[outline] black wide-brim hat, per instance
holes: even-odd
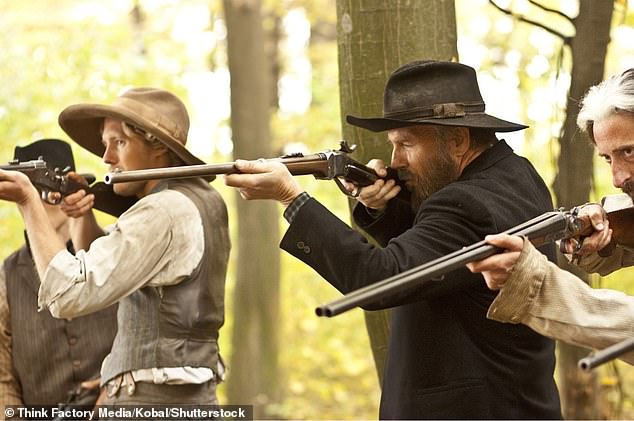
[[[181,100],[173,94],[161,89],[141,87],[129,89],[113,101],[112,105],[92,104],[88,103],[71,105],[63,110],[60,114],[58,120],[60,126],[73,140],[86,149],[96,155],[102,157],[106,149],[102,142],[101,133],[104,118],[111,118],[123,121],[136,127],[155,137],[182,160],[187,165],[199,165],[205,162],[193,155],[185,148],[189,127],[189,117],[185,106]]]
[[[75,171],[75,166],[74,159],[71,147],[68,143],[59,139],[47,138],[38,140],[25,146],[16,146],[14,149],[14,158],[21,162],[36,160],[41,158],[46,162],[48,167],[52,169],[57,168],[61,171],[68,169],[70,171]]]
[[[497,132],[510,132],[524,129],[528,126],[503,120],[485,113],[485,105],[479,90],[475,70],[468,66],[454,62],[430,61],[415,61],[399,68],[390,75],[385,88],[383,117],[364,118],[348,115],[345,120],[350,124],[376,132],[416,125],[427,124],[491,129]]]

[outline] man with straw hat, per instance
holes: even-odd
[[[65,198],[64,210],[71,216],[89,215],[81,225],[81,239],[76,256],[70,255],[60,241],[52,241],[52,228],[43,218],[43,209],[35,190],[24,176],[16,172],[0,172],[0,198],[16,202],[23,214],[41,284],[39,294],[39,307],[48,309],[55,317],[70,318],[96,311],[118,302],[118,331],[111,351],[104,361],[101,370],[101,378],[107,393],[105,404],[216,404],[215,384],[221,377],[218,344],[218,332],[224,320],[224,283],[230,246],[226,207],[220,195],[203,179],[172,180],[123,183],[115,187],[115,194],[139,197],[138,202],[122,215],[105,235],[91,215],[94,197],[82,190]],[[59,124],[70,137],[84,148],[102,157],[111,172],[203,163],[185,148],[189,126],[188,113],[182,101],[168,91],[151,88],[135,88],[122,93],[111,105],[79,104],[66,107],[59,116]]]
[[[346,293],[400,273],[481,240],[486,234],[502,231],[552,209],[552,202],[546,185],[527,160],[516,155],[504,141],[498,141],[495,133],[519,130],[526,127],[486,114],[474,69],[458,63],[434,61],[417,61],[403,66],[392,73],[385,88],[383,117],[373,118],[348,117],[348,123],[374,131],[386,131],[393,148],[391,165],[412,194],[411,204],[394,199],[401,188],[392,181],[380,180],[360,190],[351,185],[360,203],[354,210],[355,221],[383,247],[373,246],[304,191],[283,165],[271,162],[240,161],[236,164],[241,174],[225,175],[225,184],[239,188],[244,199],[272,199],[281,202],[290,224],[280,246],[312,267],[341,292]],[[389,346],[382,387],[380,419],[397,419],[545,419],[561,417],[558,393],[553,379],[554,343],[523,326],[499,323],[486,319],[486,310],[495,297],[482,278],[472,274],[466,268],[449,274],[440,281],[428,283],[396,296],[388,296],[367,307],[371,309],[392,308]],[[369,164],[382,175],[386,175],[385,165],[376,159]],[[544,249],[553,258],[554,248]]]

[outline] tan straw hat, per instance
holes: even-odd
[[[75,104],[64,109],[60,114],[58,120],[60,126],[73,140],[86,149],[99,156],[103,156],[105,149],[101,137],[101,129],[105,117],[121,120],[155,137],[180,158],[188,165],[206,164],[196,157],[185,148],[189,126],[189,117],[185,106],[179,98],[167,91],[154,88],[133,88],[125,92],[114,100],[113,105],[89,104]]]

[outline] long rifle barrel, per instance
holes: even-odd
[[[594,368],[604,363],[619,357],[626,353],[634,350],[634,338],[630,338],[599,351],[592,355],[579,360],[578,367],[585,371],[590,371]]]
[[[235,171],[234,163],[223,163],[225,164],[198,165],[194,165],[182,167],[171,167],[151,169],[107,173],[104,178],[105,184],[112,184],[125,182],[140,181],[173,178],[185,178],[211,176],[230,173]]]
[[[237,172],[234,161],[229,163],[210,164],[170,167],[107,173],[104,178],[105,184],[112,184],[126,182],[174,178],[209,177],[224,174],[228,174]],[[317,177],[328,177],[328,155],[325,153],[315,153],[317,154],[266,159],[265,161],[270,161],[281,162],[287,166],[293,175],[304,175],[313,174]]]
[[[464,267],[467,263],[479,260],[500,252],[502,250],[481,241],[434,260],[378,282],[348,293],[339,299],[318,307],[314,310],[318,316],[332,317],[358,306],[362,306],[407,290],[412,287],[431,281],[441,280],[442,276],[454,270]],[[572,216],[568,213],[561,211],[552,211],[541,215],[506,231],[507,234],[524,235],[537,246],[563,238],[566,233],[575,234],[587,231],[589,227],[586,222]]]

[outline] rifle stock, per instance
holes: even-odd
[[[338,315],[355,307],[366,305],[376,301],[381,298],[388,297],[431,281],[441,281],[445,274],[464,267],[468,263],[480,260],[502,251],[503,250],[481,241],[459,250],[375,283],[351,292],[336,300],[316,308],[316,315],[322,317],[332,317]],[[531,242],[537,246],[564,238],[591,234],[592,227],[588,219],[578,218],[569,212],[559,211],[553,211],[545,213],[506,231],[507,234],[526,236]]]

